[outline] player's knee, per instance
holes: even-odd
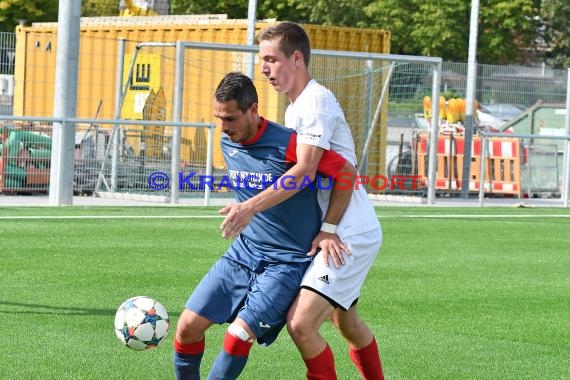
[[[343,325],[346,321],[346,319],[341,317],[338,313],[336,309],[335,311],[329,318],[332,324],[338,329],[342,329]]]
[[[247,357],[253,344],[253,340],[252,334],[248,333],[246,329],[239,325],[234,322],[229,326],[225,335],[223,344],[223,348],[225,352],[232,356]]]
[[[184,309],[177,323],[176,331],[175,336],[178,341],[182,343],[191,343],[199,341],[204,338],[205,329],[200,327],[200,326],[193,317],[193,313],[188,310],[189,309]]]
[[[344,338],[350,342],[356,342],[361,343],[362,340],[368,341],[372,338],[372,334],[367,326],[364,322],[357,314],[353,313],[346,313],[346,312],[341,315],[335,315],[331,316],[331,320],[333,324],[339,331],[343,336]]]
[[[175,335],[176,340],[182,343],[192,343],[201,340],[202,336],[196,333],[196,330],[193,330],[191,325],[189,324],[178,322]]]
[[[254,340],[254,336],[253,338],[247,330],[238,324],[234,323],[231,323],[227,329],[227,333],[236,337],[245,342],[250,342]]]
[[[253,339],[247,331],[246,329],[235,323],[233,323],[228,326],[228,334],[232,335],[239,339],[244,341],[245,342],[249,342],[253,341]]]
[[[346,311],[341,310],[337,308],[334,313],[330,317],[331,322],[337,329],[342,330],[352,330],[358,327],[362,322],[354,310]]]
[[[339,319],[331,318],[331,321],[335,328],[342,332],[343,335],[349,335],[353,333],[355,331],[359,329],[359,322],[353,319]]]
[[[302,318],[298,316],[293,316],[287,320],[287,329],[291,337],[296,341],[302,340],[310,336],[318,331],[318,326],[313,326],[308,319]]]

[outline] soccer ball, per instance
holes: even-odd
[[[130,348],[138,351],[155,348],[164,338],[168,333],[170,324],[167,312],[163,305],[151,298],[146,296],[138,296],[125,300],[119,307],[115,316],[114,327],[117,338],[125,345]]]

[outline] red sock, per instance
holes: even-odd
[[[187,344],[180,343],[175,337],[174,342],[174,351],[178,353],[190,355],[195,355],[203,353],[205,349],[205,338],[201,341],[195,343]]]
[[[306,377],[310,380],[337,380],[337,378],[334,361],[334,357],[332,351],[328,345],[321,353],[315,357],[310,359],[304,359],[307,369]]]
[[[355,365],[360,373],[363,379],[368,380],[383,380],[384,378],[377,344],[375,339],[373,338],[372,342],[366,347],[359,349],[349,349],[349,355],[352,361]]]
[[[238,356],[247,357],[252,346],[253,342],[244,341],[237,337],[229,333],[226,333],[224,339],[223,343],[224,349],[227,353],[234,356]]]

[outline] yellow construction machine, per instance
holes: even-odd
[[[120,16],[146,16],[165,15],[169,14],[169,0],[120,0],[119,8],[120,10]]]

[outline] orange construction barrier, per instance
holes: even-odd
[[[473,136],[472,142],[469,185],[469,191],[478,191],[483,185],[486,193],[516,195],[521,195],[521,171],[520,140],[515,138],[498,138],[488,139],[488,153],[485,161],[485,178],[483,182],[480,177],[481,161],[481,136]],[[458,191],[462,190],[463,169],[465,146],[464,135],[440,134],[438,138],[436,179],[435,184],[436,190],[447,191]],[[417,165],[417,174],[420,178],[419,185],[427,188],[428,176],[429,135],[423,131],[416,136],[415,146]]]
[[[491,184],[490,192],[494,193],[518,195],[519,197],[522,193],[521,178],[521,167],[520,140],[515,138],[493,138],[488,140],[488,166],[487,166]]]

